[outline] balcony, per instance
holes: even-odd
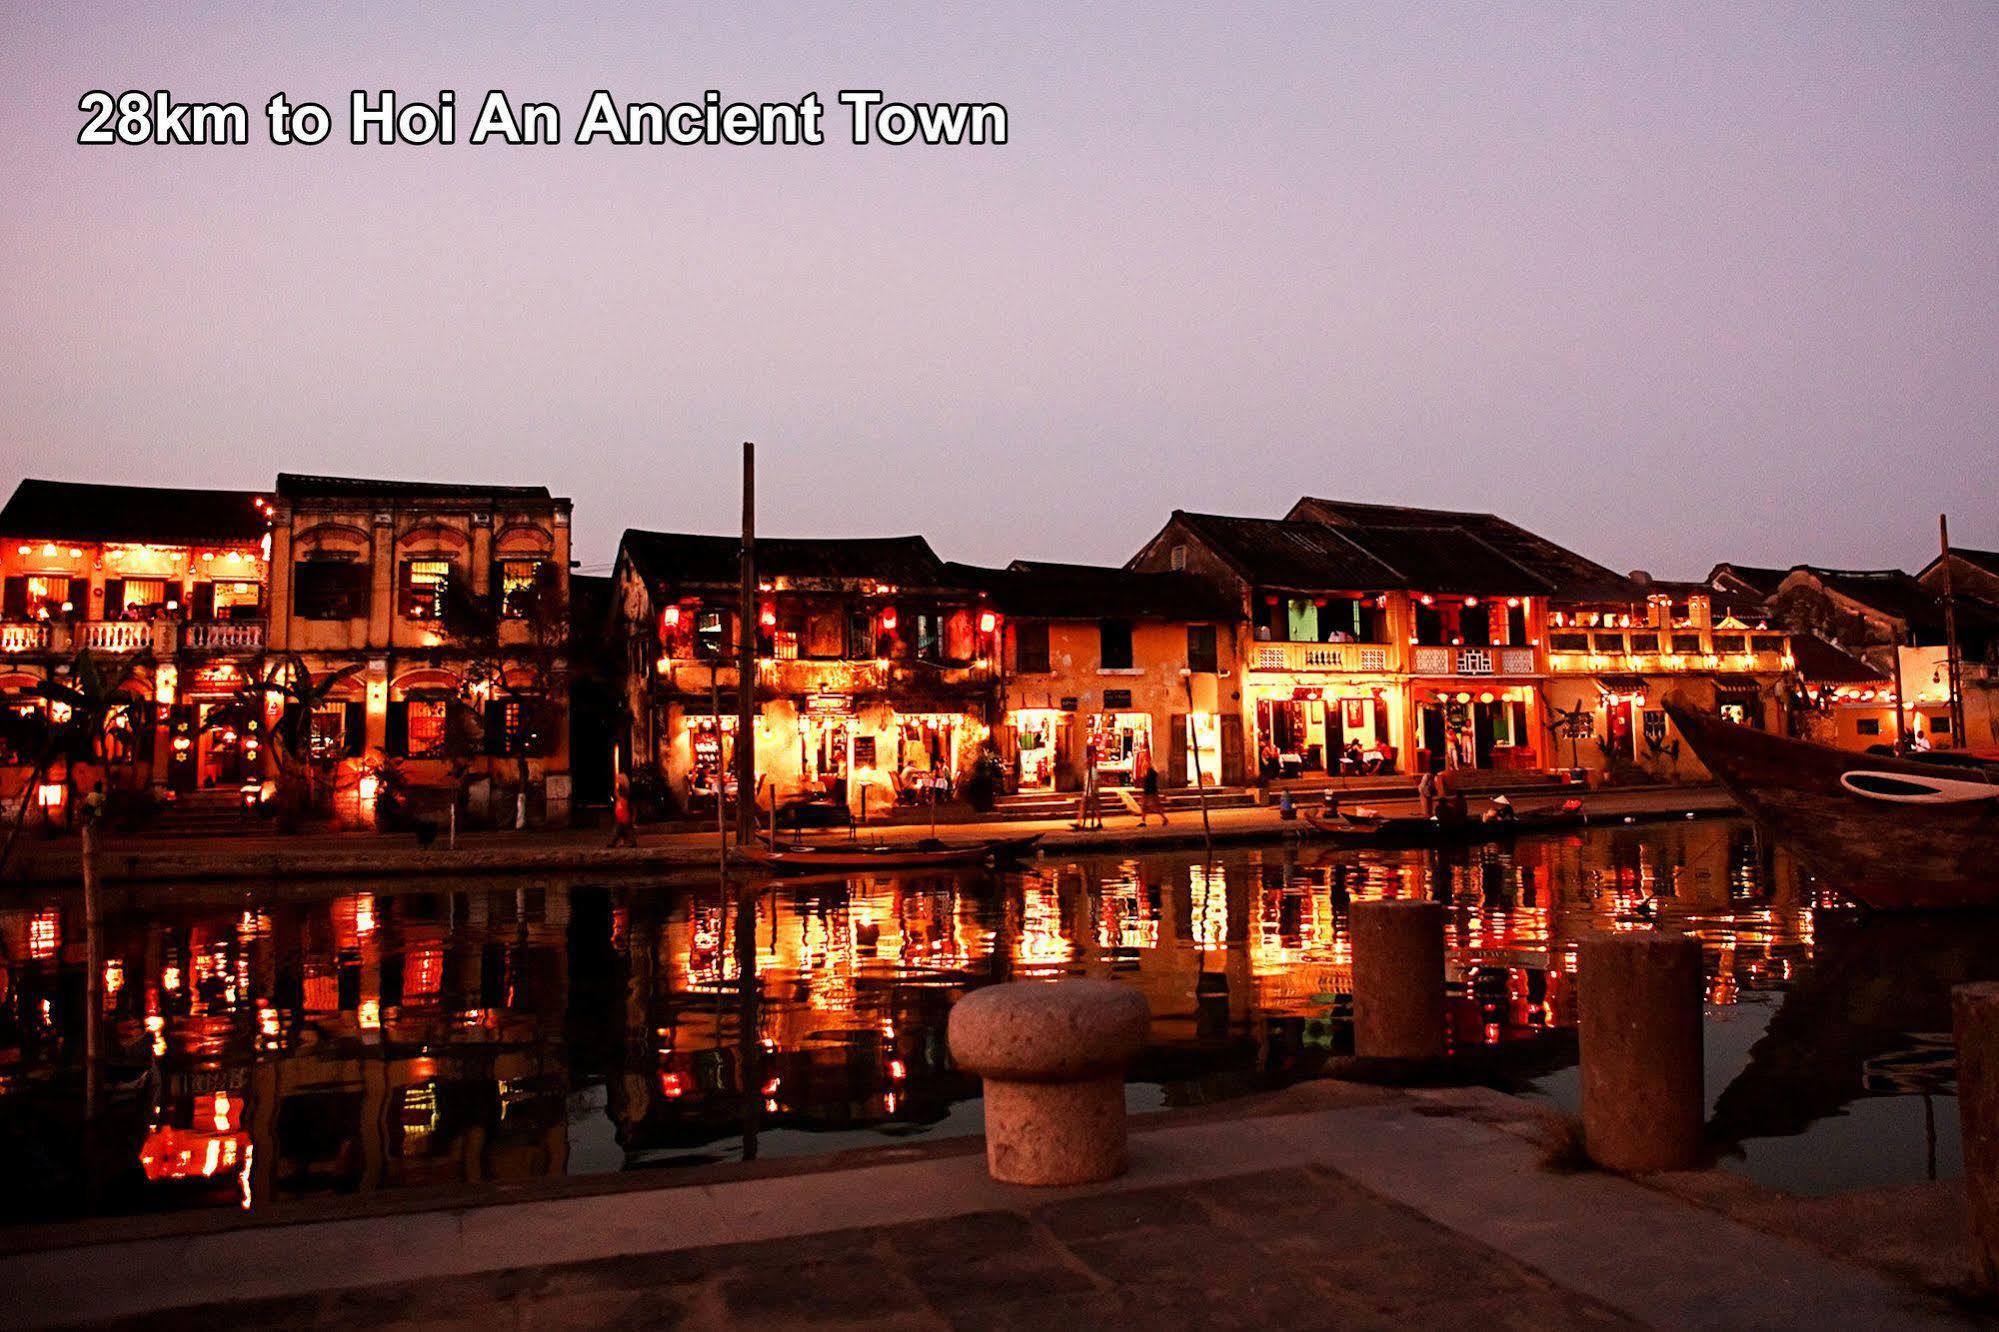
[[[170,643],[174,625],[166,621],[85,621],[69,627],[73,650],[115,655],[153,651],[158,638]]]
[[[0,624],[0,654],[42,653],[49,651],[52,641],[52,625],[41,622],[16,622]]]
[[[1411,673],[1420,676],[1510,676],[1531,675],[1536,672],[1535,651],[1530,647],[1454,646],[1422,645],[1411,648]]]
[[[265,625],[260,621],[195,621],[181,626],[180,645],[185,651],[220,653],[256,653],[263,649]]]
[[[1386,645],[1368,644],[1306,642],[1259,642],[1252,648],[1249,664],[1251,670],[1293,673],[1380,673],[1392,669],[1389,649]]]

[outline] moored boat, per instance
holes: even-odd
[[[1351,812],[1329,815],[1313,810],[1302,811],[1305,821],[1320,835],[1338,842],[1387,846],[1463,845],[1510,840],[1518,836],[1576,828],[1586,824],[1586,813],[1579,808],[1565,808],[1501,819],[1472,818],[1444,819],[1419,815],[1387,816]]]
[[[1848,751],[1725,722],[1668,701],[1665,708],[1694,752],[1765,832],[1785,846],[1810,873],[1863,906],[1882,910],[1974,908],[1999,905],[1999,767]]]
[[[960,868],[987,864],[1002,865],[1028,855],[1040,840],[1040,834],[1015,838],[989,839],[967,844],[945,844],[929,840],[913,843],[889,844],[838,843],[815,845],[782,845],[746,848],[743,856],[782,873],[882,872],[891,870]]]

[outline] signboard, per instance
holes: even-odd
[[[1079,707],[1079,698],[1072,696],[1061,698],[1060,703],[1061,710],[1072,713],[1078,711]]]
[[[1105,689],[1103,697],[1103,705],[1106,710],[1130,709],[1132,705],[1132,692],[1128,689]]]
[[[851,698],[846,695],[827,693],[816,693],[805,696],[805,710],[811,715],[850,715],[853,711]]]
[[[852,750],[852,763],[858,767],[873,768],[876,764],[876,737],[872,735],[859,735],[854,738]]]

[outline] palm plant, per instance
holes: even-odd
[[[297,653],[287,653],[277,661],[263,663],[252,680],[240,689],[237,706],[260,718],[273,697],[282,704],[278,723],[270,732],[271,748],[278,762],[281,786],[287,794],[284,804],[292,810],[314,807],[321,794],[322,778],[330,775],[334,762],[314,756],[312,745],[314,713],[334,699],[336,690],[365,667],[357,662],[315,675]]]
[[[27,817],[28,810],[50,768],[60,759],[65,764],[65,782],[77,762],[104,761],[107,722],[134,701],[124,689],[137,678],[137,664],[129,664],[115,674],[106,671],[88,650],[78,652],[67,678],[40,681],[32,691],[50,704],[45,719],[22,736],[31,744],[35,758],[0,855],[0,873],[4,873]]]

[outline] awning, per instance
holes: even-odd
[[[1600,688],[1606,692],[1616,694],[1641,694],[1647,691],[1647,682],[1643,677],[1632,675],[1600,675],[1595,677]]]

